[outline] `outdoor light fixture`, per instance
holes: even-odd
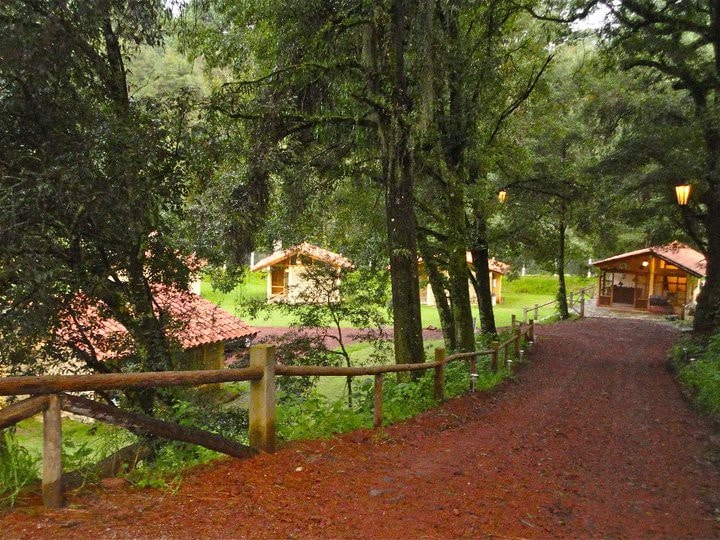
[[[678,205],[683,206],[687,206],[691,190],[691,186],[688,182],[683,184],[675,185],[676,196]]]
[[[649,265],[649,261],[645,260],[643,260],[641,264],[642,264],[642,267],[647,267]]]
[[[498,199],[501,204],[505,202],[507,195],[507,190],[504,188],[502,188],[498,193]]]

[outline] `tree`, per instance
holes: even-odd
[[[647,74],[654,78],[653,87],[665,93],[669,86],[679,94],[679,107],[675,110],[677,133],[684,132],[690,139],[675,138],[675,146],[668,150],[698,157],[702,169],[692,168],[680,171],[667,167],[664,159],[654,159],[653,163],[664,170],[666,178],[673,173],[677,174],[676,180],[692,175],[695,202],[683,211],[683,225],[688,234],[704,252],[707,258],[707,280],[699,296],[693,330],[700,333],[708,333],[720,330],[720,124],[718,118],[720,99],[720,8],[713,2],[650,2],[632,0],[616,4],[606,3],[614,18],[614,23],[606,28],[607,52],[624,69]],[[689,147],[688,141],[696,141],[698,146]]]
[[[264,186],[265,193],[271,193],[273,179],[302,191],[313,180],[338,178],[350,165],[359,164],[358,171],[377,180],[384,190],[388,256],[390,260],[395,336],[395,353],[397,362],[424,361],[420,315],[415,222],[413,201],[414,163],[412,152],[412,94],[416,82],[409,74],[413,71],[409,63],[416,59],[407,49],[423,31],[413,24],[421,11],[421,4],[400,0],[387,5],[375,1],[344,5],[318,0],[298,8],[293,2],[249,3],[237,10],[233,3],[217,3],[207,15],[213,24],[189,32],[196,51],[211,54],[221,66],[232,63],[238,82],[224,85],[215,102],[228,118],[244,121],[256,141],[249,166],[262,173],[257,183]],[[301,159],[313,174],[299,176],[297,167],[286,167],[288,161],[297,164]],[[212,52],[220,44],[222,52]]]
[[[128,91],[126,63],[136,44],[159,45],[167,12],[163,2],[127,2],[119,0],[95,3],[70,3],[62,1],[29,2],[9,0],[0,16],[0,113],[5,128],[0,132],[0,197],[4,206],[0,219],[0,333],[3,337],[0,360],[7,365],[33,364],[42,345],[49,355],[63,338],[62,329],[68,318],[84,315],[73,311],[79,297],[126,326],[134,341],[138,369],[161,370],[171,367],[173,346],[164,329],[169,320],[155,308],[150,283],[188,284],[187,247],[177,241],[171,226],[183,213],[185,185],[182,173],[182,149],[185,142],[189,101],[183,97],[165,100],[134,99]],[[111,367],[76,348],[91,370],[105,371]],[[152,398],[141,399],[146,410],[152,409]]]

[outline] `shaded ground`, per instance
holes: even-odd
[[[381,433],[357,432],[338,439],[294,444],[273,455],[262,455],[247,461],[226,460],[191,473],[176,494],[122,487],[102,488],[71,499],[71,508],[60,512],[39,509],[35,498],[0,520],[3,538],[112,538],[117,537],[196,538],[260,537],[269,538],[387,538],[686,537],[719,537],[717,512],[720,483],[712,427],[689,407],[665,366],[665,352],[677,334],[670,326],[643,321],[586,318],[578,322],[537,328],[540,335],[529,365],[521,370],[516,380],[493,394],[467,396]]]

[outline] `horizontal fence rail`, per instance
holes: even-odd
[[[43,502],[47,507],[62,507],[62,440],[61,411],[67,411],[123,427],[139,435],[150,435],[193,443],[236,457],[247,457],[259,451],[273,452],[276,445],[275,420],[276,396],[276,376],[375,376],[373,426],[382,427],[383,415],[382,390],[385,373],[405,373],[434,370],[434,396],[439,401],[445,400],[445,366],[452,361],[468,361],[470,366],[470,389],[474,392],[477,376],[477,358],[489,356],[491,369],[497,371],[502,351],[504,366],[509,366],[509,349],[513,347],[516,360],[522,356],[521,345],[522,338],[532,343],[534,336],[534,321],[517,325],[513,317],[512,337],[501,343],[494,341],[490,349],[446,355],[444,349],[436,348],[434,361],[427,362],[358,367],[292,366],[276,364],[276,348],[271,345],[255,345],[250,348],[250,367],[241,369],[69,375],[30,377],[0,377],[0,396],[26,395],[30,397],[0,409],[0,430],[39,413],[43,413]],[[250,380],[248,446],[199,429],[178,425],[66,393],[171,386],[189,386]]]
[[[584,317],[585,307],[586,300],[593,298],[595,293],[595,285],[591,285],[569,293],[567,296],[568,309],[575,311],[580,317]],[[522,319],[523,323],[527,323],[529,313],[533,313],[533,320],[539,322],[559,315],[559,311],[556,311],[551,314],[544,317],[539,317],[539,310],[546,307],[558,305],[558,300],[556,299],[540,304],[536,304],[533,306],[523,308],[523,314]]]

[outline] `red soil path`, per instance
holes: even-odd
[[[606,319],[587,319],[577,322],[543,327],[529,364],[520,370],[517,379],[493,393],[460,398],[417,418],[376,433],[363,430],[338,439],[293,444],[272,455],[261,455],[247,461],[225,460],[189,473],[176,495],[126,486],[96,489],[70,498],[70,509],[50,512],[27,504],[0,518],[0,535],[4,538],[236,538],[374,538],[701,537],[719,537],[718,514],[720,483],[714,432],[710,423],[693,411],[665,366],[665,352],[678,335],[671,327],[649,322]]]

